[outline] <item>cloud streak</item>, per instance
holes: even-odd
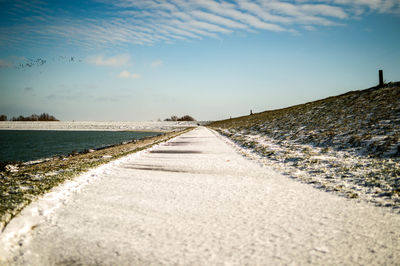
[[[163,63],[163,61],[161,60],[156,60],[151,63],[151,67],[155,68],[160,67]]]
[[[173,43],[178,41],[199,40],[205,38],[218,38],[238,32],[257,32],[261,31],[276,32],[287,34],[309,29],[316,30],[320,27],[343,25],[349,20],[359,18],[364,14],[371,13],[379,13],[384,14],[391,13],[400,14],[400,1],[396,0],[321,0],[317,1],[299,0],[292,1],[274,0],[204,0],[200,1],[192,0],[92,0],[96,5],[100,5],[102,11],[93,12],[77,15],[59,8],[51,8],[51,1],[38,1],[16,0],[5,3],[5,13],[10,24],[4,23],[0,27],[0,46],[13,44],[28,45],[40,45],[51,39],[64,41],[68,44],[81,46],[90,49],[98,47],[109,47],[128,44],[141,45],[153,45],[160,42]],[[88,61],[94,64],[104,66],[124,65],[126,58],[107,58],[99,56]],[[6,64],[0,60],[0,67]]]
[[[125,70],[124,69],[121,73],[120,71],[119,78],[130,79],[137,79],[141,78],[141,75],[136,73],[130,73],[129,71]]]
[[[126,54],[120,54],[122,55],[118,55],[111,57],[106,58],[104,55],[97,55],[88,57],[86,61],[90,64],[92,64],[98,66],[109,66],[113,67],[129,65],[128,64],[130,61],[130,56]]]

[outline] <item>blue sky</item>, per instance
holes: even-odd
[[[378,70],[383,68],[385,81],[400,81],[400,0],[320,0],[316,1],[298,0],[245,0],[229,1],[207,0],[198,1],[188,0],[88,0],[82,1],[40,0],[0,0],[0,113],[9,117],[47,112],[62,120],[121,120],[144,121],[188,114],[200,120],[216,120],[248,114],[251,108],[254,112],[285,107],[376,85],[378,81]]]

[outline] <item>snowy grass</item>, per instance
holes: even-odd
[[[263,163],[291,176],[329,191],[335,191],[350,198],[360,198],[380,206],[385,206],[400,209],[400,88],[398,83],[382,88],[373,88],[361,91],[350,92],[342,95],[283,109],[265,112],[243,117],[216,122],[210,125],[223,135],[228,137],[253,154]]]

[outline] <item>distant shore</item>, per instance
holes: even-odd
[[[50,121],[46,122],[32,121],[0,121],[0,130],[60,130],[83,131],[89,130],[106,131],[147,131],[168,132],[185,129],[184,128],[207,124],[207,122],[201,121],[155,121],[143,122],[121,121]]]

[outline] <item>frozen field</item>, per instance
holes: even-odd
[[[115,121],[105,121],[101,122],[95,121],[67,121],[45,122],[40,122],[36,121],[32,122],[28,121],[20,122],[22,121],[0,121],[0,130],[95,130],[99,131],[103,130],[108,131],[124,131],[128,130],[139,131],[170,131],[177,130],[192,126],[197,126],[197,124],[204,124],[204,122],[192,121],[194,122],[173,122],[161,121],[149,122]]]

